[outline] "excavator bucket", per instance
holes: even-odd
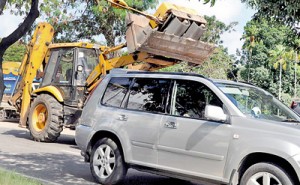
[[[128,27],[126,34],[127,46],[129,53],[137,51],[146,52],[171,58],[173,59],[182,60],[197,64],[200,64],[206,60],[213,52],[216,46],[200,41],[201,37],[205,31],[206,20],[192,11],[186,8],[180,7],[167,3],[163,3],[154,16],[157,16],[160,21],[159,23],[150,20],[144,16],[128,13],[126,19]]]

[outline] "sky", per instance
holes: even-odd
[[[255,12],[254,10],[241,3],[240,0],[217,0],[214,7],[210,7],[209,3],[208,5],[203,5],[203,0],[199,2],[199,0],[160,0],[160,2],[164,1],[169,2],[194,9],[198,11],[200,15],[207,15],[211,16],[214,15],[221,21],[227,24],[231,22],[238,22],[238,24],[235,28],[236,31],[230,33],[226,33],[222,35],[222,39],[224,42],[224,46],[229,48],[228,49],[229,54],[235,54],[237,49],[241,49],[242,43],[244,42],[240,40],[243,33],[243,29],[246,24],[251,18]],[[4,15],[0,16],[0,20],[1,24],[0,29],[0,38],[7,36],[21,23],[22,17],[11,15],[8,11],[4,11]]]

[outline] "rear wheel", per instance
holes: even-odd
[[[90,166],[93,177],[101,184],[106,185],[114,185],[119,183],[123,180],[125,175],[126,175],[127,170],[123,157],[119,148],[115,142],[109,138],[103,138],[98,141],[95,145],[92,150],[91,157]]]
[[[292,181],[287,172],[286,172],[280,167],[274,164],[268,163],[257,163],[248,168],[242,177],[240,185],[293,185]]]
[[[51,96],[46,94],[42,94],[35,98],[30,109],[29,118],[29,127],[30,133],[34,140],[38,141],[47,142],[52,142],[56,141],[60,134],[63,129],[62,121],[63,113],[63,108],[62,106],[56,99]]]

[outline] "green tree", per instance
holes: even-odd
[[[9,35],[8,36],[1,39],[0,44],[0,103],[2,100],[4,90],[3,71],[2,67],[3,57],[4,54],[7,49],[18,40],[30,29],[33,24],[35,20],[39,15],[39,12],[38,7],[39,1],[37,0],[26,1],[16,0],[1,0],[0,3],[0,16],[3,12],[4,8],[16,8],[22,11],[22,5],[26,5],[27,9],[29,9],[29,11],[26,15],[23,22],[18,26],[18,28]]]
[[[281,77],[280,81],[280,70],[279,66],[275,69],[273,65],[275,60],[275,55],[271,56],[270,53],[271,50],[276,50],[276,45],[282,45],[285,49],[287,51],[295,50],[296,41],[297,36],[293,32],[288,26],[280,24],[275,21],[269,21],[265,19],[261,19],[259,20],[251,20],[246,24],[244,34],[244,38],[248,38],[252,35],[247,31],[253,27],[257,28],[255,35],[255,43],[252,47],[251,64],[248,66],[246,65],[248,61],[250,53],[248,48],[250,43],[247,39],[244,39],[244,43],[242,51],[241,56],[240,62],[246,67],[242,68],[239,73],[239,78],[243,80],[247,81],[247,76],[249,73],[250,82],[263,88],[267,90],[277,96],[279,96],[279,91],[280,85],[282,88],[280,96],[283,100],[287,100],[286,96],[293,94],[294,88],[294,71],[295,67],[291,65],[290,58],[286,66],[286,70],[282,70]],[[247,72],[250,67],[250,73]],[[282,95],[286,97],[283,99]],[[281,85],[279,83],[281,80]]]
[[[26,45],[21,43],[18,43],[18,42],[14,44],[7,49],[3,57],[3,60],[6,61],[22,62],[22,60],[24,56],[25,50],[26,52]]]
[[[247,82],[249,82],[250,78],[250,68],[252,57],[252,51],[254,47],[256,42],[255,38],[258,33],[258,29],[256,25],[250,25],[250,26],[245,28],[245,34],[243,34],[242,39],[246,40],[245,41],[245,44],[243,45],[243,49],[246,49],[248,52],[248,58],[247,62],[248,70],[247,78]]]
[[[271,60],[270,61],[272,64],[275,70],[279,68],[279,87],[278,96],[279,100],[281,100],[282,88],[282,70],[287,70],[287,66],[289,61],[292,60],[293,55],[294,53],[292,50],[288,52],[284,46],[282,45],[276,45],[275,49],[270,51]]]
[[[221,35],[226,32],[230,32],[235,31],[234,28],[238,23],[236,22],[231,22],[231,23],[227,25],[224,23],[218,20],[217,19],[215,16],[209,16],[205,15],[204,17],[206,20],[207,21],[206,30],[201,38],[201,40],[205,42],[212,43],[219,45],[223,44],[223,40],[221,40]]]
[[[204,75],[206,77],[217,79],[228,79],[228,76],[231,71],[233,62],[234,61],[233,56],[230,56],[225,48],[221,47],[217,47],[215,52],[209,59],[205,61],[200,65],[195,65],[191,63],[185,62],[180,62],[180,63],[170,67],[161,69],[161,71],[170,72],[179,72],[196,73]]]
[[[90,1],[81,0],[75,1],[67,1],[67,3],[61,3],[61,1],[55,0],[47,0],[47,5],[45,1],[41,6],[42,15],[47,21],[53,25],[58,37],[55,36],[56,42],[72,42],[84,39],[95,40],[96,36],[98,36],[105,40],[108,46],[113,46],[117,42],[121,42],[124,40],[124,36],[126,29],[125,21],[126,11],[122,9],[116,9],[109,5],[108,0]],[[159,0],[126,0],[126,3],[130,6],[142,11],[148,10],[150,8],[155,8]]]
[[[251,7],[257,10],[257,12],[255,15],[255,19],[264,18],[270,20],[275,19],[279,22],[283,24],[285,24],[292,27],[296,29],[295,26],[299,24],[300,20],[300,5],[299,1],[295,0],[271,0],[273,1],[267,0],[241,0],[241,2],[245,3]],[[206,3],[210,3],[212,7],[216,4],[216,0],[203,0],[205,4]]]

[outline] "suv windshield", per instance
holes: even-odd
[[[215,84],[220,88],[223,93],[227,96],[238,109],[246,115],[258,119],[263,119],[276,121],[295,122],[299,122],[300,118],[292,111],[286,106],[269,93],[260,89],[255,87],[239,85],[222,83]]]

